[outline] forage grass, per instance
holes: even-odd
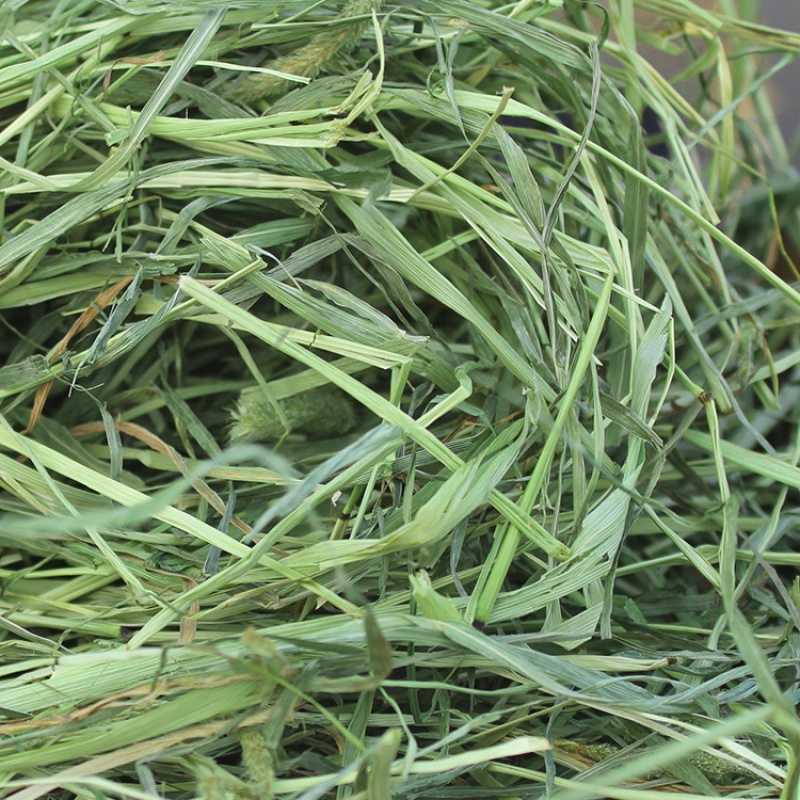
[[[746,1],[611,0],[607,3],[431,0],[399,6],[370,0],[264,3],[36,1],[0,9],[0,660],[0,783],[4,797],[174,799],[465,797],[531,798],[796,797],[800,781],[798,517],[800,434],[798,178],[770,107],[769,79],[800,53],[800,36],[763,27]],[[676,61],[671,75],[654,67],[654,52]]]

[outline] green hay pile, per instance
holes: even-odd
[[[188,798],[609,798],[797,796],[800,617],[797,582],[800,469],[800,298],[791,261],[798,225],[798,184],[765,95],[765,78],[800,52],[800,38],[748,22],[750,3],[727,0],[716,13],[682,0],[516,2],[429,0],[412,3],[202,2],[22,0],[0,7],[0,205],[0,579],[0,780],[5,798]],[[670,84],[648,61],[657,50],[684,71]]]

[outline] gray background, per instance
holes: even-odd
[[[800,124],[800,61],[796,61],[777,75],[774,80],[773,95],[780,122],[786,139],[790,142],[797,132]],[[800,33],[800,0],[761,0],[761,23]],[[800,163],[796,149],[794,155],[796,164]]]
[[[798,147],[793,147],[790,151],[796,166],[800,169],[800,140],[798,136],[800,125],[800,59],[787,66],[771,80],[769,87],[772,104],[786,142],[791,146],[794,140],[798,141]],[[760,0],[759,5],[760,19],[756,20],[762,24],[800,34],[800,0]],[[674,75],[688,65],[685,60],[685,54],[676,58],[660,51],[642,47],[642,54],[667,77]],[[697,83],[693,79],[675,87],[693,103],[697,93]],[[656,12],[643,12],[639,18],[646,26],[656,31],[661,23]],[[718,9],[719,5],[715,0],[695,0],[702,6]],[[776,56],[765,55],[763,67],[775,62]],[[742,110],[746,114],[748,109],[745,105]]]

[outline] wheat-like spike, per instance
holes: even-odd
[[[252,784],[256,790],[257,795],[263,797],[271,796],[273,792],[274,771],[273,766],[273,755],[270,750],[263,731],[257,728],[245,728],[238,731],[239,738],[242,751],[242,761]]]
[[[620,750],[609,743],[589,744],[574,740],[553,739],[555,755],[566,759],[570,766],[587,769],[594,764],[616,755]],[[713,783],[720,784],[739,778],[755,778],[752,772],[710,753],[704,751],[691,754],[686,760]],[[673,777],[669,769],[661,769],[645,777],[649,779]]]
[[[269,401],[260,387],[254,386],[242,390],[233,413],[234,421],[230,431],[230,442],[276,442],[288,433],[300,433],[312,438],[323,439],[341,435],[348,432],[355,426],[356,418],[352,404],[346,396],[333,387],[321,387],[274,402]]]
[[[315,35],[308,44],[288,54],[279,57],[268,63],[267,67],[276,71],[308,78],[312,78],[332,65],[338,56],[347,54],[356,47],[368,25],[368,15],[380,7],[380,0],[350,0],[336,20],[352,20],[351,22]],[[249,103],[259,99],[283,93],[293,86],[293,82],[275,75],[260,74],[249,76],[236,85],[230,94],[235,98]]]

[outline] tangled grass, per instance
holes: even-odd
[[[800,355],[797,275],[798,182],[771,113],[766,79],[798,54],[800,37],[759,26],[730,0],[709,12],[687,0],[614,0],[608,3],[427,0],[412,4],[283,2],[29,1],[3,6],[0,63],[2,242],[0,246],[0,579],[0,779],[5,797],[33,798],[514,798],[797,797],[800,744],[798,533]],[[684,66],[669,80],[651,65],[654,50]]]

